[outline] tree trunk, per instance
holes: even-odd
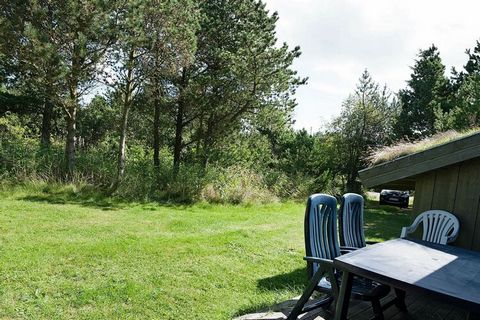
[[[75,158],[76,144],[75,146],[76,138],[76,100],[72,99],[71,103],[68,105],[67,110],[66,120],[67,130],[66,147],[65,151],[66,159],[66,164],[67,178],[70,182],[73,178],[75,167]]]
[[[180,160],[182,148],[183,140],[182,141],[183,129],[184,107],[182,99],[179,99],[176,120],[175,140],[174,143],[174,154],[173,171],[175,178],[179,171],[180,164]]]
[[[78,98],[76,74],[75,71],[70,84],[69,93],[70,91],[70,100],[66,107],[66,124],[67,128],[66,147],[65,153],[66,159],[66,164],[67,180],[72,182],[73,178],[75,169],[76,137],[76,122],[77,104]]]
[[[42,117],[41,142],[42,145],[47,147],[50,146],[51,140],[52,121],[53,113],[53,104],[47,99],[45,99],[43,112]]]
[[[78,98],[78,84],[81,67],[80,50],[78,46],[74,44],[72,62],[72,69],[71,74],[68,80],[70,99],[65,107],[66,115],[66,124],[67,128],[66,147],[65,153],[66,159],[67,180],[72,181],[73,179],[75,169],[76,137],[76,118]]]
[[[126,154],[126,138],[128,121],[128,117],[132,102],[133,90],[133,75],[134,67],[133,65],[135,52],[134,49],[131,49],[129,55],[129,59],[127,63],[127,74],[125,86],[123,106],[122,115],[120,126],[120,130],[119,145],[117,163],[117,176],[110,189],[110,194],[116,191],[124,177],[125,170]]]
[[[173,172],[175,178],[178,174],[180,166],[181,154],[183,147],[183,134],[184,122],[185,103],[183,95],[183,91],[187,84],[186,77],[186,69],[183,69],[178,102],[178,107],[176,117],[175,132],[174,149]]]
[[[156,94],[154,98],[154,115],[153,138],[154,138],[153,145],[153,159],[155,170],[158,172],[160,168],[160,118],[161,106],[159,94],[159,90],[155,90]],[[158,86],[158,84],[155,85]]]
[[[214,121],[210,116],[207,123],[207,128],[203,138],[203,149],[201,165],[202,171],[204,175],[207,169],[210,157],[210,151],[213,143],[211,142],[213,141],[212,134],[214,123],[213,125]]]
[[[112,187],[112,192],[116,191],[122,180],[124,176],[125,171],[126,151],[126,135],[128,120],[128,116],[130,108],[130,104],[125,101],[122,113],[122,117],[120,127],[120,133],[119,144],[117,164],[117,176],[115,181]]]
[[[362,193],[361,184],[357,179],[357,174],[356,172],[352,172],[347,175],[346,190],[347,193],[355,193],[360,194]]]
[[[205,141],[203,149],[203,152],[201,166],[203,174],[205,174],[206,171],[208,166],[209,160],[210,147],[209,146],[207,142]]]

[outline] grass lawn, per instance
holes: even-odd
[[[226,319],[265,307],[300,294],[306,282],[304,261],[303,224],[304,204],[291,202],[258,206],[233,206],[211,205],[175,206],[152,204],[126,204],[106,199],[80,197],[69,191],[47,192],[17,189],[10,192],[0,192],[0,318],[68,318],[101,319],[107,318],[128,319],[152,318],[161,319]],[[402,226],[410,222],[409,216],[396,209],[389,212],[374,206],[366,212],[367,237],[373,241],[397,237]]]

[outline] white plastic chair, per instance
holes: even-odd
[[[445,245],[448,243],[453,242],[457,238],[460,226],[458,218],[451,213],[441,210],[430,210],[418,215],[410,227],[402,227],[401,238],[404,238],[415,231],[421,222],[423,225],[423,231],[422,240]]]

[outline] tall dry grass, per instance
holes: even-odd
[[[467,131],[459,132],[454,130],[450,130],[445,132],[439,133],[425,139],[413,142],[405,141],[373,151],[367,161],[372,165],[376,165],[397,159],[398,158],[426,150],[462,138],[475,134],[480,133],[480,128],[473,128]]]

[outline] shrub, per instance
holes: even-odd
[[[264,168],[263,174],[248,169],[249,164],[245,163],[227,166],[210,166],[205,170],[197,165],[183,164],[176,176],[172,170],[172,154],[169,148],[161,149],[161,163],[158,170],[153,166],[152,151],[141,143],[132,140],[127,148],[127,159],[124,179],[115,193],[114,197],[129,200],[151,201],[150,200],[187,203],[201,200],[209,202],[242,204],[271,202],[283,198],[304,198],[316,184],[316,180],[307,178],[300,174],[291,176],[279,170],[268,171]],[[64,184],[64,142],[54,140],[49,147],[41,146],[37,138],[30,138],[31,135],[14,115],[0,117],[0,185],[24,184],[43,194],[51,194],[57,197],[65,196],[71,199],[85,196],[90,197],[92,193],[106,195],[116,173],[117,143],[115,139],[106,138],[93,146],[78,145],[76,156],[76,169],[72,184]]]
[[[201,192],[201,199],[205,201],[217,203],[232,203],[236,204],[261,203],[273,202],[279,200],[273,193],[269,191],[263,180],[262,176],[249,170],[239,166],[232,166],[225,169],[221,169],[213,170],[209,173],[210,177],[210,181],[206,183]]]

